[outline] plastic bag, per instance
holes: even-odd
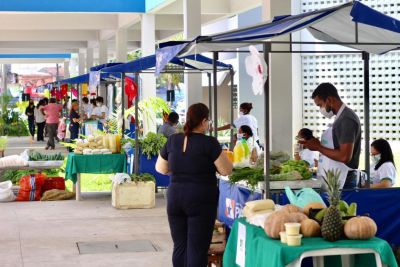
[[[116,174],[110,178],[113,182],[113,183],[120,184],[124,183],[131,182],[131,178],[128,174],[124,173],[118,173]]]
[[[45,176],[42,174],[34,174],[30,175],[27,175],[22,177],[20,181],[20,189],[16,200],[19,201],[37,201],[41,199],[42,189],[42,187],[44,183]]]
[[[0,182],[0,202],[8,202],[13,201],[15,200],[15,196],[12,190],[12,182],[10,181]]]
[[[44,183],[42,189],[42,193],[54,189],[62,190],[64,191],[66,187],[65,184],[65,179],[62,177],[52,177],[44,180]]]
[[[304,188],[300,190],[295,193],[289,188],[291,187],[286,186],[285,189],[286,194],[288,199],[289,199],[290,203],[299,207],[304,208],[307,204],[318,202],[326,205],[321,197],[316,191],[311,188]]]

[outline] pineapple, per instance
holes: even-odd
[[[339,192],[340,184],[339,179],[340,171],[334,171],[330,170],[324,173],[326,177],[324,179],[327,185],[327,190],[329,197],[329,201],[330,205],[327,209],[323,220],[321,230],[322,236],[325,240],[333,242],[339,240],[343,234],[344,227],[343,224],[340,211],[337,206],[338,206],[340,199],[340,190]]]

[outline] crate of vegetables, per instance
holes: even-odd
[[[29,155],[28,166],[33,167],[56,167],[54,168],[61,167],[64,163],[64,159],[65,157],[60,153],[49,154],[45,154],[38,152],[30,152]]]

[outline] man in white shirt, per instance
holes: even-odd
[[[89,99],[87,97],[83,97],[82,100],[83,103],[82,108],[84,115],[84,117],[85,119],[90,118],[92,111],[92,106],[93,105],[89,104]]]
[[[103,130],[104,122],[105,124],[107,117],[108,119],[108,109],[104,104],[103,106],[104,101],[103,97],[98,96],[96,100],[96,106],[93,110],[91,115],[91,119],[98,120],[98,128],[99,130]]]

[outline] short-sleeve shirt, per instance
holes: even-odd
[[[257,142],[259,139],[258,134],[257,129],[258,131],[258,124],[257,120],[253,115],[247,114],[246,115],[242,115],[234,121],[234,125],[238,130],[241,126],[246,125],[250,127],[253,133],[253,137]]]
[[[176,133],[176,128],[172,126],[168,123],[164,123],[164,124],[160,126],[158,130],[158,134],[162,134],[166,137],[168,138],[170,136]]]
[[[396,169],[392,162],[384,162],[376,171],[375,169],[375,165],[371,167],[370,171],[371,179],[374,185],[375,184],[381,182],[382,179],[390,179],[393,186],[395,184],[397,175],[396,173]]]
[[[101,116],[103,112],[104,114],[105,112],[105,119],[100,119],[101,122],[104,123],[108,117],[108,108],[104,105],[100,106],[102,107],[95,107],[93,110],[91,115]]]
[[[168,162],[169,169],[171,173],[171,183],[188,183],[211,184],[216,184],[216,172],[217,170],[214,163],[220,155],[222,151],[221,147],[218,141],[213,137],[198,133],[194,133],[189,136],[185,152],[183,152],[184,134],[181,133],[170,136],[165,146],[160,152],[160,156]]]
[[[74,110],[73,109],[70,113],[70,131],[75,131],[75,132],[79,131],[79,127],[81,125],[77,122],[73,122],[73,119],[79,119],[80,117],[79,113]]]
[[[333,124],[332,129],[334,148],[337,149],[343,144],[347,144],[351,143],[354,144],[353,154],[350,161],[347,166],[352,169],[357,169],[359,165],[359,161],[361,149],[361,126],[360,121],[358,117],[352,109],[345,107],[341,115],[337,118]]]
[[[46,121],[45,117],[42,112],[43,106],[38,107],[40,108],[35,108],[34,113],[36,123],[42,123]]]
[[[62,105],[54,103],[49,103],[49,104],[43,107],[43,109],[46,115],[46,123],[49,124],[58,124],[59,122],[59,114],[62,110]]]

